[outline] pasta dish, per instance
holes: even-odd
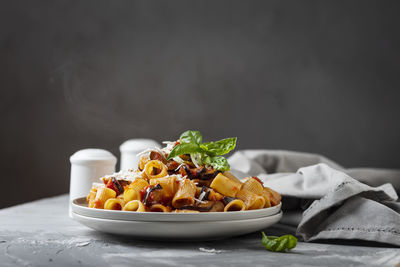
[[[139,154],[140,160],[137,169],[123,170],[117,173],[100,178],[101,183],[94,183],[86,199],[89,208],[143,212],[165,212],[188,213],[211,212],[227,212],[260,209],[278,205],[281,200],[280,194],[273,190],[264,186],[262,181],[256,177],[250,177],[240,180],[229,171],[230,167],[224,156],[236,147],[236,138],[228,138],[214,142],[208,142],[202,143],[202,135],[197,131],[185,131],[178,140],[173,142],[162,142],[167,145],[161,149],[147,149]]]

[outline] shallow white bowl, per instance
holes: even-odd
[[[132,221],[148,221],[155,222],[153,221],[162,222],[189,222],[212,221],[224,221],[252,219],[260,218],[278,214],[281,210],[281,203],[277,206],[262,209],[242,211],[226,212],[213,212],[191,213],[174,213],[152,212],[137,212],[113,210],[109,210],[88,208],[85,198],[78,198],[73,200],[71,204],[72,211],[76,214],[84,216],[102,219]]]
[[[131,236],[142,239],[147,239],[158,240],[162,239],[167,240],[210,240],[246,234],[264,229],[278,222],[282,216],[282,211],[274,215],[251,219],[233,220],[203,221],[142,221],[116,220],[104,219],[80,215],[72,211],[72,217],[77,221],[95,230],[108,233]],[[173,214],[177,216],[182,214]]]

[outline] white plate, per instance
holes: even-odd
[[[132,236],[142,239],[148,239],[189,240],[207,240],[218,239],[233,236],[241,235],[264,229],[278,222],[282,216],[282,211],[275,215],[251,219],[216,221],[137,221],[104,219],[80,215],[72,212],[72,217],[77,221],[91,228],[102,232]]]
[[[140,212],[120,211],[99,209],[87,208],[86,198],[77,198],[71,203],[72,211],[76,214],[89,217],[102,219],[131,221],[172,222],[189,222],[212,221],[224,221],[253,219],[271,216],[277,214],[281,211],[281,203],[277,206],[263,209],[242,211],[226,212],[214,212],[192,213],[174,213],[152,212]]]

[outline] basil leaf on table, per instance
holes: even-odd
[[[263,231],[262,233],[262,245],[268,250],[274,252],[286,252],[294,248],[297,244],[297,238],[292,235],[284,235],[280,237],[274,236],[267,236]]]
[[[230,168],[230,166],[226,158],[220,156],[216,156],[212,157],[213,156],[208,156],[204,158],[203,162],[206,164],[210,165],[215,169],[219,170],[220,171],[228,171]]]
[[[168,155],[167,160],[168,160],[177,156],[185,154],[191,154],[199,152],[202,152],[202,150],[199,146],[198,144],[188,143],[182,143],[180,144],[175,146],[172,150],[170,154]]]
[[[235,148],[237,139],[236,137],[231,137],[233,138],[228,138],[224,139],[214,142],[207,142],[200,145],[201,148],[208,154],[212,156],[220,155],[224,155],[228,153]]]
[[[201,144],[202,140],[202,136],[200,132],[198,131],[194,131],[188,130],[181,134],[180,138],[179,138],[182,143],[188,143]]]

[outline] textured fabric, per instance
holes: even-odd
[[[399,191],[400,171],[362,168],[354,169],[345,169],[338,164],[322,156],[305,153],[286,151],[260,150],[246,150],[236,152],[228,160],[231,165],[232,172],[242,178],[246,176],[257,176],[263,180],[265,184],[279,192],[285,197],[284,204],[284,209],[288,210],[282,221],[297,226],[297,234],[303,237],[305,241],[321,239],[356,239],[381,242],[400,246],[400,203],[395,202],[398,198],[395,190]],[[396,185],[396,189],[392,185]]]

